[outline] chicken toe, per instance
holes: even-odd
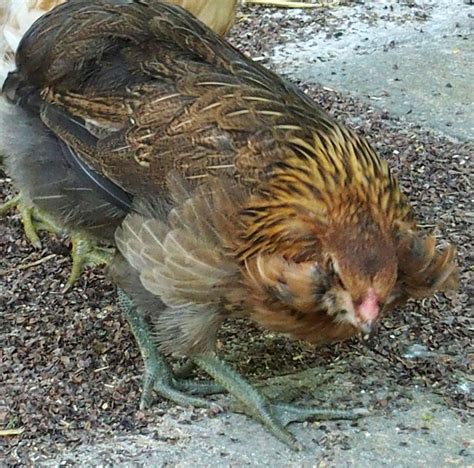
[[[44,230],[54,234],[60,234],[63,230],[54,223],[50,217],[36,207],[26,202],[20,193],[6,202],[0,205],[0,216],[5,214],[11,210],[16,209],[20,213],[22,222],[23,223],[25,235],[29,241],[34,247],[39,248],[41,247],[41,241],[38,234],[39,231]]]
[[[362,408],[356,408],[352,410],[339,410],[324,408],[319,408],[310,406],[306,406],[285,404],[272,404],[273,411],[275,415],[280,422],[284,426],[294,422],[304,422],[310,420],[336,420],[347,419],[351,420],[360,418],[369,415],[368,409]]]

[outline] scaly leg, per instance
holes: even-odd
[[[196,381],[184,381],[176,379],[170,366],[159,351],[152,339],[149,327],[138,309],[134,306],[132,301],[122,290],[118,288],[118,299],[119,305],[131,328],[144,361],[145,371],[140,407],[142,409],[150,407],[153,400],[153,391],[166,398],[182,406],[208,407],[212,406],[212,402],[191,395],[208,395],[216,393],[222,393],[222,387],[213,383]]]
[[[193,357],[192,361],[199,367],[213,377],[219,385],[208,383],[178,380],[172,369],[158,350],[152,340],[149,328],[140,312],[134,307],[132,302],[124,292],[119,289],[119,304],[129,323],[141,352],[145,367],[145,374],[141,404],[141,409],[151,405],[153,389],[162,396],[184,406],[188,405],[202,407],[207,407],[210,403],[203,399],[190,396],[189,394],[201,395],[220,393],[225,389],[244,405],[245,412],[259,420],[273,435],[293,449],[298,450],[300,446],[294,436],[284,427],[292,422],[301,422],[312,419],[354,419],[367,415],[368,411],[364,409],[346,410],[336,410],[286,404],[272,403],[261,393],[244,380],[240,375],[215,356]],[[182,374],[188,374],[193,368],[186,364],[182,369]]]
[[[285,404],[272,403],[261,393],[254,388],[236,372],[215,356],[192,358],[196,364],[210,375],[244,405],[247,413],[257,419],[274,435],[281,441],[293,449],[299,450],[300,446],[293,435],[284,427],[292,422],[300,422],[312,419],[355,419],[368,414],[366,409],[347,410],[343,411]]]

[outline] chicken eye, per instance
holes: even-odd
[[[328,258],[327,263],[327,265],[326,269],[328,277],[331,278],[331,282],[335,285],[340,287],[343,289],[347,289],[345,285],[337,271],[335,267],[334,261],[330,258]]]

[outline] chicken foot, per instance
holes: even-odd
[[[145,368],[142,393],[140,404],[140,409],[146,409],[152,405],[154,392],[167,399],[172,401],[181,406],[209,407],[216,406],[211,402],[197,396],[202,395],[211,395],[225,391],[221,385],[204,381],[190,381],[177,379],[165,358],[158,350],[155,342],[153,341],[149,327],[140,311],[134,306],[132,301],[122,290],[118,288],[118,299],[119,305],[131,329],[141,353]]]
[[[57,235],[63,235],[66,231],[58,225],[46,214],[35,206],[26,203],[20,193],[4,203],[0,207],[0,216],[4,215],[10,211],[16,209],[20,214],[24,229],[25,235],[29,242],[36,248],[41,248],[41,242],[38,232],[41,230]],[[72,267],[71,272],[64,291],[66,291],[79,279],[86,266],[98,266],[107,264],[111,259],[115,251],[113,248],[101,247],[94,245],[93,241],[78,233],[73,233],[71,237],[72,249],[71,247]]]
[[[17,194],[17,195],[4,203],[0,207],[0,216],[4,215],[15,208],[20,214],[23,225],[25,234],[30,243],[37,248],[41,248],[41,242],[37,231],[44,230],[55,234],[59,234],[63,232],[61,228],[56,225],[50,218],[35,207],[24,202],[21,194]]]
[[[108,264],[115,254],[115,248],[111,247],[102,247],[95,245],[93,241],[88,238],[78,233],[73,233],[71,236],[71,241],[72,245],[71,249],[72,267],[71,272],[66,285],[65,291],[69,289],[80,277],[86,266],[94,267]]]
[[[274,436],[294,450],[299,450],[302,448],[294,436],[284,427],[293,422],[301,422],[314,419],[326,420],[337,419],[356,419],[367,414],[367,410],[363,408],[351,410],[336,410],[286,404],[272,403],[260,392],[243,379],[238,373],[229,367],[216,356],[206,356],[192,359],[196,364],[210,375],[244,405],[244,412],[260,421]]]

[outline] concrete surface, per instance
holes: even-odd
[[[301,452],[293,452],[271,438],[265,430],[244,416],[228,414],[218,417],[191,421],[189,413],[182,413],[178,419],[172,414],[165,414],[153,434],[119,437],[89,446],[81,446],[54,459],[42,466],[74,465],[85,466],[113,466],[130,467],[134,466],[213,467],[314,467],[419,467],[470,466],[465,454],[467,442],[474,437],[474,431],[465,423],[461,423],[454,412],[441,410],[434,396],[414,396],[412,409],[398,413],[396,418],[388,418],[384,415],[372,416],[354,427],[349,423],[317,423],[307,426],[300,424],[292,426],[292,430],[307,449]],[[321,448],[320,442],[328,438],[333,439],[333,448],[327,451]]]
[[[334,36],[328,38],[326,32],[315,34],[307,41],[310,31],[299,30],[275,51],[273,60],[281,65],[280,71],[305,81],[322,83],[326,86],[370,100],[375,105],[387,109],[391,112],[460,140],[474,140],[474,6],[463,4],[460,0],[440,0],[411,2],[426,7],[426,18],[414,15],[407,6],[408,2],[373,1],[357,6],[335,8],[332,13],[342,21]],[[367,14],[367,4],[372,10]],[[391,4],[393,11],[386,6]]]
[[[345,401],[349,404],[371,408],[369,416],[355,421],[323,421],[291,425],[290,429],[304,448],[300,453],[292,451],[272,437],[263,427],[245,416],[229,411],[215,416],[206,410],[184,409],[172,405],[157,416],[155,424],[131,435],[113,437],[97,434],[97,442],[63,450],[38,466],[151,467],[325,467],[390,467],[394,468],[468,466],[473,466],[472,445],[474,438],[474,428],[465,417],[446,407],[440,397],[414,385],[401,389],[388,383],[370,391],[353,385],[348,380],[348,366],[352,364],[343,359],[322,368],[313,368],[292,376],[275,377],[267,380],[262,388],[269,398],[279,401],[298,400],[302,394],[318,402]],[[371,407],[370,401],[399,400],[388,409]],[[380,383],[378,375],[366,378],[367,389],[373,388],[374,381]]]

